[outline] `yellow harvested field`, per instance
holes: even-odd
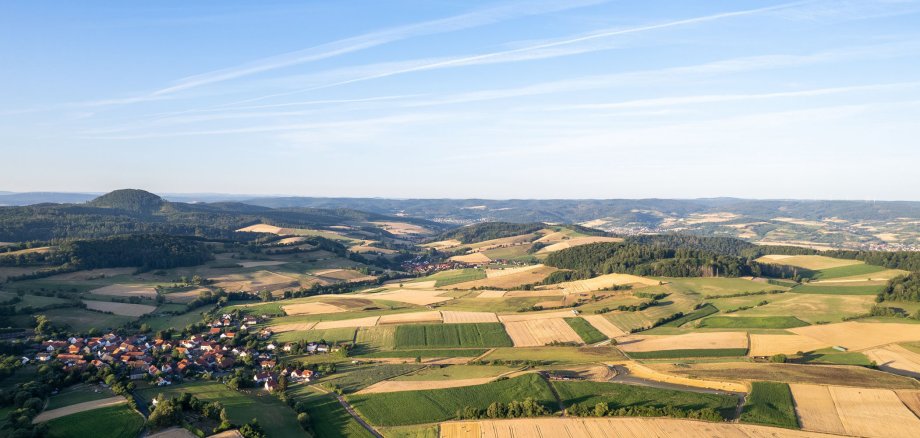
[[[397,289],[371,294],[374,298],[378,299],[395,301],[425,306],[450,300],[454,298],[447,296],[443,296],[444,291],[436,290],[419,290],[408,288]]]
[[[114,296],[129,297],[134,296],[146,298],[155,298],[157,294],[154,286],[139,285],[113,284],[111,285],[95,289],[88,291],[92,294],[99,295]]]
[[[296,236],[292,237],[287,237],[279,240],[273,243],[275,243],[285,245],[298,243],[306,240],[306,237],[302,236]]]
[[[588,279],[560,283],[556,285],[545,287],[548,289],[561,289],[566,293],[579,293],[599,290],[617,285],[633,284],[640,286],[645,286],[658,285],[659,281],[643,277],[626,274],[618,274],[608,274]]]
[[[543,346],[554,341],[563,342],[583,343],[581,338],[562,318],[556,318],[552,319],[545,319],[510,322],[505,322],[505,328],[509,336],[513,341],[515,347]]]
[[[373,224],[394,235],[407,235],[430,234],[433,232],[425,227],[409,223],[401,222],[370,222]]]
[[[893,344],[880,348],[868,350],[864,353],[869,359],[877,363],[881,370],[910,377],[920,378],[920,355],[897,344]]]
[[[839,416],[828,386],[821,385],[797,384],[789,384],[794,401],[796,414],[803,429],[808,430],[845,435],[847,432]]]
[[[438,389],[452,388],[470,386],[480,385],[488,383],[495,379],[495,377],[487,377],[483,378],[479,378],[448,380],[422,381],[404,381],[390,380],[378,382],[359,391],[355,394],[366,394],[396,392]]]
[[[301,303],[282,306],[282,310],[288,315],[300,315],[323,314],[343,312],[347,310],[334,305],[318,302],[311,302],[309,303]]]
[[[814,255],[801,255],[797,256],[777,255],[767,255],[755,260],[762,263],[787,265],[812,270],[819,270],[859,264],[863,264],[863,262],[858,260],[838,259],[824,256]]]
[[[288,262],[282,261],[246,261],[237,263],[244,268],[259,267],[266,266],[274,266],[286,264]]]
[[[749,354],[751,356],[771,356],[777,354],[793,354],[799,352],[807,352],[819,349],[830,347],[830,345],[815,339],[800,335],[750,334],[750,340],[751,344]]]
[[[920,391],[916,390],[895,390],[895,392],[900,399],[905,405],[909,409],[916,415],[920,418]]]
[[[461,241],[452,239],[450,240],[438,241],[422,245],[424,247],[437,249],[441,250],[456,247],[462,245]]]
[[[99,400],[95,400],[76,404],[42,412],[33,419],[33,424],[45,422],[58,418],[95,409],[127,403],[127,400],[121,396],[117,396]]]
[[[888,269],[883,271],[860,275],[846,277],[842,277],[825,280],[814,281],[815,284],[855,283],[856,282],[871,282],[881,284],[895,277],[908,274],[908,271],[893,269]]]
[[[481,291],[475,298],[501,298],[506,295],[506,291],[494,290],[487,290],[485,291]]]
[[[561,297],[566,296],[564,292],[560,290],[533,290],[529,291],[509,291],[503,295],[506,297]]]
[[[442,311],[443,322],[448,324],[453,323],[477,323],[500,322],[495,314],[496,313],[488,312],[451,311]]]
[[[474,253],[463,255],[450,257],[449,261],[450,260],[465,263],[476,264],[483,263],[487,263],[492,262],[490,258],[484,254],[476,252],[478,253]]]
[[[369,253],[392,254],[399,252],[391,249],[383,248],[379,248],[374,246],[362,245],[354,246],[348,248],[349,251],[356,253]]]
[[[541,249],[536,253],[543,254],[555,252],[561,250],[592,243],[607,242],[623,242],[622,238],[595,236],[590,236],[586,237],[581,237],[564,240],[558,242],[547,246]]]
[[[205,288],[198,288],[190,290],[179,292],[172,292],[164,295],[167,302],[183,303],[187,303],[192,301],[198,298],[203,291],[210,291]]]
[[[147,438],[196,438],[196,435],[192,433],[186,429],[178,427],[174,427],[155,434],[147,435]]]
[[[665,350],[692,349],[710,349],[743,348],[749,347],[746,332],[700,332],[673,336],[659,335],[632,335],[618,339],[618,349],[629,352],[643,352]]]
[[[543,301],[535,303],[535,306],[538,306],[544,309],[549,309],[558,308],[564,306],[564,300],[551,300],[547,301]]]
[[[556,268],[540,265],[535,265],[526,267],[503,269],[505,270],[489,269],[485,271],[488,278],[461,283],[450,286],[453,288],[463,289],[480,288],[500,288],[509,289],[539,282],[546,278],[549,274],[556,271]]]
[[[242,434],[238,430],[234,429],[235,430],[229,430],[216,434],[207,436],[209,438],[244,438]]]
[[[438,282],[435,280],[429,280],[431,281],[415,282],[405,282],[403,283],[397,282],[385,284],[384,287],[388,289],[434,289],[435,285]],[[399,287],[401,283],[402,287]]]
[[[672,384],[695,387],[713,389],[724,391],[741,392],[749,392],[750,388],[744,383],[725,380],[708,380],[675,375],[658,370],[650,368],[637,362],[632,361],[625,364],[626,368],[629,370],[629,374],[639,378]]]
[[[780,437],[797,438],[826,438],[832,436],[820,433],[747,424],[729,423],[714,423],[683,419],[618,417],[612,418],[585,418],[569,417],[565,418],[536,418],[501,420],[488,420],[440,423],[440,438],[606,438],[610,437],[627,438],[666,438],[670,437],[693,438],[776,438]]]
[[[867,437],[892,438],[912,438],[917,436],[920,429],[920,420],[903,404],[898,396],[892,390],[830,386],[829,390],[841,421],[848,435]]]
[[[243,291],[274,290],[300,286],[300,280],[297,278],[280,274],[265,270],[256,271],[256,272],[237,274],[232,274],[214,278],[214,286],[220,287],[229,291]]]
[[[264,224],[256,224],[236,230],[238,232],[253,232],[260,233],[281,234],[283,228],[275,226]]]
[[[110,312],[116,315],[138,317],[152,312],[156,310],[156,306],[149,305],[111,302],[99,301],[83,300],[88,309],[106,312]]]
[[[588,315],[582,317],[595,328],[609,338],[614,338],[626,335],[626,333],[612,323],[602,315]]]
[[[381,316],[378,322],[379,325],[388,324],[413,323],[441,322],[442,320],[441,313],[438,311],[430,311],[426,312],[418,312],[394,314]]]
[[[305,323],[291,323],[274,325],[269,327],[274,333],[280,333],[294,331],[305,331],[311,329],[318,324],[315,322],[307,322]]]
[[[571,310],[560,310],[562,311],[538,312],[526,312],[499,316],[500,321],[504,323],[513,322],[533,320],[566,318],[578,316]]]
[[[370,317],[333,321],[323,321],[316,324],[314,328],[319,330],[335,328],[367,327],[374,326],[378,323],[379,316]]]
[[[840,323],[808,326],[788,329],[789,331],[818,340],[832,346],[842,346],[852,350],[862,350],[887,344],[920,340],[920,325],[916,324],[844,322]]]

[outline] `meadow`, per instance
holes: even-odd
[[[296,385],[289,390],[289,395],[294,401],[306,403],[307,407],[307,412],[310,417],[310,426],[315,436],[319,437],[342,438],[369,438],[374,437],[350,415],[334,396],[316,391],[305,385]]]
[[[605,403],[611,410],[624,407],[651,407],[658,408],[671,407],[685,411],[709,408],[714,409],[727,419],[732,417],[738,401],[737,397],[730,395],[708,394],[606,382],[568,381],[555,381],[550,383],[555,389],[563,405],[568,408],[577,403],[592,408],[599,403]]]
[[[513,348],[498,348],[481,359],[485,361],[539,361],[552,364],[574,364],[595,363],[601,361],[610,361],[625,360],[626,358],[621,351],[613,347],[517,347]]]
[[[740,418],[742,422],[790,428],[797,428],[798,424],[791,392],[788,384],[775,382],[752,382],[752,390],[743,406]]]
[[[57,418],[46,423],[48,428],[48,437],[53,438],[91,437],[98,438],[118,438],[138,436],[144,425],[145,421],[143,416],[125,404],[101,408]]]
[[[720,357],[730,357],[743,356],[747,355],[748,348],[720,348],[718,349],[682,349],[666,350],[648,351],[640,352],[638,351],[626,353],[632,358],[637,359],[652,359],[675,358],[697,358]]]
[[[565,322],[581,337],[585,344],[593,344],[607,340],[607,337],[584,319],[582,318],[564,318]]]
[[[716,316],[703,319],[698,326],[701,328],[740,328],[763,329],[781,329],[808,326],[810,324],[791,316],[740,317]]]

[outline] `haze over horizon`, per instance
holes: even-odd
[[[535,199],[694,198],[920,200],[915,188],[920,186],[917,110],[920,103],[920,2],[906,0],[766,2],[651,2],[514,0],[479,2],[237,2],[160,2],[143,6],[8,2],[0,6],[0,55],[15,68],[0,69],[0,133],[4,162],[0,190],[98,192],[134,186],[156,193],[212,193],[338,197]]]

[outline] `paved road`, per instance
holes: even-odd
[[[369,432],[377,438],[383,438],[383,436],[370,425],[363,420],[355,411],[351,405],[341,396],[337,394],[333,393],[332,394],[353,418]]]

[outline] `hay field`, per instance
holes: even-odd
[[[602,333],[609,338],[615,338],[628,334],[616,326],[603,316],[601,315],[588,315],[583,317],[585,320]]]
[[[914,390],[896,390],[895,392],[903,403],[916,415],[920,418],[920,391]]]
[[[549,274],[556,271],[556,268],[540,265],[530,266],[500,270],[496,269],[486,269],[486,278],[478,280],[460,283],[452,286],[461,289],[470,289],[476,287],[480,288],[484,287],[488,288],[493,287],[498,288],[509,289],[539,282],[546,278]]]
[[[646,363],[651,368],[666,373],[695,378],[741,382],[756,381],[777,381],[790,383],[827,384],[858,387],[869,387],[893,389],[920,389],[920,383],[913,379],[863,367],[834,365],[806,365],[783,363],[724,362],[726,363],[695,363],[676,365],[672,363]]]
[[[459,421],[440,423],[440,438],[606,438],[610,437],[631,438],[665,437],[702,438],[720,437],[729,438],[772,438],[779,437],[802,438],[825,438],[831,436],[819,433],[755,425],[731,423],[714,423],[683,419],[661,418],[584,418],[569,417],[565,418],[528,418],[505,420]]]
[[[577,315],[571,310],[560,310],[562,311],[540,312],[525,312],[516,314],[502,315],[499,316],[500,321],[504,323],[544,319],[551,319],[572,317]]]
[[[855,388],[835,386],[821,388],[814,385],[796,385],[793,394],[796,401],[796,409],[801,419],[803,426],[816,431],[866,437],[915,437],[920,429],[920,420],[907,408],[894,391],[883,389]],[[838,416],[839,426],[832,418],[833,413]],[[832,405],[835,409],[829,410]]]
[[[444,323],[450,324],[461,323],[476,323],[499,322],[498,318],[495,313],[487,312],[450,311],[442,311],[441,313]]]
[[[244,268],[258,267],[269,266],[274,266],[283,265],[289,262],[283,261],[242,261],[237,263]]]
[[[438,241],[422,245],[422,247],[431,248],[441,250],[456,247],[462,245],[461,241],[453,239],[448,240]]]
[[[441,312],[437,311],[430,311],[426,312],[418,312],[404,313],[384,315],[379,318],[378,323],[379,325],[390,324],[417,323],[424,323],[441,322],[442,320]]]
[[[867,313],[874,303],[875,296],[869,295],[848,295],[804,294],[788,293],[774,297],[769,296],[761,297],[755,297],[769,302],[769,304],[732,314],[730,316],[793,316],[813,324],[819,321],[829,321],[834,322],[841,321],[843,317]]]
[[[333,282],[341,281],[354,282],[366,281],[375,279],[376,277],[364,274],[358,271],[350,269],[327,269],[325,270],[311,272],[311,274],[322,279]]]
[[[879,368],[885,371],[910,377],[920,378],[920,355],[896,344],[892,344],[884,347],[865,351],[865,355],[871,360],[877,363]]]
[[[312,302],[308,303],[301,303],[282,306],[282,310],[288,315],[299,315],[322,314],[345,312],[347,310],[340,307],[329,304],[318,302]]]
[[[819,284],[853,283],[878,284],[884,284],[884,282],[898,276],[907,274],[908,271],[893,269],[886,269],[886,270],[865,274],[842,277],[838,277],[824,280],[818,280],[812,283]]]
[[[856,260],[839,259],[817,255],[800,255],[796,256],[778,255],[766,255],[755,260],[762,263],[780,264],[812,270],[820,270],[860,264],[864,264],[864,262]]]
[[[356,394],[368,394],[394,392],[424,390],[453,388],[486,384],[496,379],[493,377],[485,377],[483,378],[460,379],[454,380],[436,380],[422,381],[400,380],[388,380],[376,383],[355,393]]]
[[[367,327],[378,325],[377,324],[379,316],[352,319],[333,321],[323,321],[316,324],[313,328],[319,330],[337,328]]]
[[[251,232],[260,233],[281,234],[283,228],[266,224],[257,224],[235,230],[238,232]]]
[[[450,257],[449,261],[450,260],[464,263],[475,264],[488,263],[492,260],[487,256],[481,253],[476,252],[476,253],[462,255]]]
[[[77,413],[88,411],[100,408],[122,404],[128,402],[123,396],[117,396],[108,398],[79,403],[64,407],[43,412],[36,416],[33,420],[34,424],[40,423]]]
[[[88,309],[106,312],[110,312],[116,315],[138,317],[145,314],[150,313],[156,310],[156,306],[139,304],[122,303],[99,301],[83,300]]]
[[[581,337],[561,318],[550,319],[528,320],[505,323],[505,329],[513,341],[515,347],[543,346],[554,341],[563,342],[582,343]]]
[[[89,291],[89,293],[99,295],[129,297],[134,296],[145,298],[155,298],[157,294],[154,286],[139,285],[113,284],[111,285],[95,289]]]
[[[187,303],[192,301],[199,297],[200,293],[209,289],[204,288],[196,288],[191,290],[179,292],[172,292],[165,294],[165,298],[167,302],[174,303]]]
[[[404,222],[384,222],[370,222],[386,231],[398,236],[407,235],[424,235],[430,234],[434,233],[430,230],[421,226]]]
[[[505,297],[561,297],[566,296],[564,292],[560,290],[537,290],[525,291],[509,291],[504,294]]]
[[[441,296],[445,291],[435,290],[420,290],[409,288],[402,288],[373,294],[374,298],[425,306],[450,300],[454,298],[448,296]]]
[[[537,251],[537,254],[546,254],[574,247],[592,243],[607,242],[623,242],[622,238],[595,236],[588,236],[586,237],[578,237],[560,241],[547,246]]]
[[[629,374],[639,378],[660,382],[685,386],[712,389],[734,392],[749,392],[750,388],[746,384],[722,380],[707,380],[694,377],[687,377],[664,372],[641,364],[637,362],[632,361],[625,364]]]
[[[304,323],[289,323],[283,324],[273,325],[269,327],[274,333],[281,333],[295,331],[305,331],[311,329],[318,324],[315,322],[308,322]]]
[[[568,294],[595,291],[617,285],[632,284],[639,287],[646,286],[658,285],[659,281],[643,277],[626,274],[608,274],[588,279],[560,283],[556,285],[547,286],[546,289],[561,289]]]
[[[494,290],[487,290],[479,293],[475,298],[501,298],[506,295],[506,291]]]
[[[214,278],[214,286],[222,288],[229,291],[241,291],[274,290],[300,286],[300,279],[264,270],[254,272],[226,275]]]
[[[829,347],[831,346],[818,340],[804,336],[799,335],[765,334],[750,334],[750,356],[771,356],[777,354],[793,354],[799,352],[806,352]]]
[[[920,325],[916,324],[884,323],[864,323],[851,321],[842,323],[809,326],[789,329],[791,332],[812,338],[833,346],[842,346],[852,350],[862,350],[887,344],[920,340]]]
[[[746,332],[701,332],[672,336],[650,335],[632,335],[618,339],[618,349],[629,352],[644,352],[666,350],[711,349],[725,349],[748,348],[748,342]]]

